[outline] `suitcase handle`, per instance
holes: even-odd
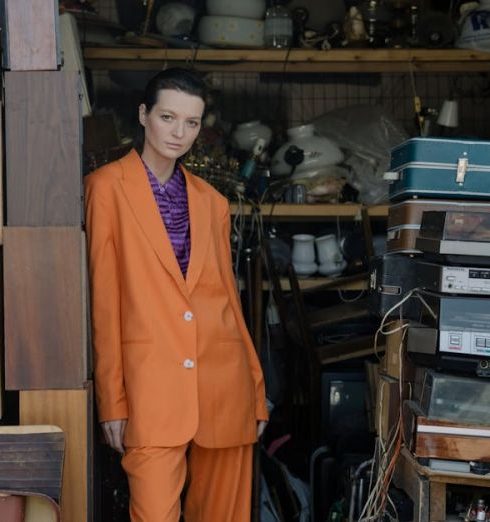
[[[468,167],[468,159],[467,157],[463,157],[458,159],[456,175],[456,183],[461,184],[461,185],[464,183],[466,174]]]
[[[386,181],[396,181],[400,180],[400,173],[398,172],[392,171],[388,171],[383,174],[383,179]]]

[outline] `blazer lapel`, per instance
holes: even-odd
[[[188,199],[190,223],[190,234],[191,246],[190,259],[186,279],[186,283],[189,292],[192,292],[198,280],[204,264],[210,239],[211,227],[211,211],[209,194],[200,188],[193,175],[183,168],[183,170],[186,180]]]
[[[187,294],[187,288],[170,240],[163,223],[150,186],[143,163],[138,153],[133,149],[121,162],[123,169],[123,176],[120,181],[126,197],[137,221],[163,266],[171,275],[183,293]],[[192,246],[191,248],[191,260],[192,258]],[[192,237],[192,226],[191,228],[191,239]]]

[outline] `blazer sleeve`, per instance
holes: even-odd
[[[117,258],[114,241],[112,213],[110,209],[108,187],[96,174],[90,174],[85,180],[86,222],[90,282],[91,286],[91,311],[96,399],[100,422],[128,418],[128,408],[124,383],[122,356],[120,337],[120,294]]]
[[[223,270],[226,284],[231,298],[231,302],[239,327],[241,335],[245,343],[255,386],[255,411],[257,420],[268,420],[269,416],[266,404],[265,386],[262,369],[252,340],[244,319],[233,270],[230,240],[230,233],[231,229],[228,202],[226,202],[225,213],[222,225],[222,237],[221,246],[225,263]]]

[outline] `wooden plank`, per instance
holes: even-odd
[[[433,62],[391,62],[387,61],[381,62],[290,62],[286,63],[249,61],[237,62],[224,62],[196,61],[191,64],[196,69],[203,72],[240,72],[273,73],[345,73],[359,74],[380,73],[395,73],[408,74],[412,71],[434,73],[475,72],[487,72],[490,66],[489,61]],[[176,60],[146,60],[129,59],[125,60],[85,60],[85,65],[92,70],[152,70],[163,67],[170,63],[174,66],[188,67],[191,62]]]
[[[429,503],[430,509],[430,522],[446,522],[446,485],[442,483],[430,482],[430,499]]]
[[[81,123],[79,101],[79,74],[75,72],[6,72],[5,88],[6,112],[5,116],[6,140],[6,199],[7,203],[6,222],[12,226],[80,226],[82,213],[81,152]]]
[[[292,219],[304,218],[320,220],[339,217],[344,218],[357,218],[361,216],[362,205],[346,203],[347,204],[293,204],[279,203],[277,204],[262,204],[259,208],[264,219],[277,218],[294,218]],[[387,217],[388,213],[388,205],[376,205],[367,208],[367,212],[370,217],[381,218]],[[251,214],[252,210],[252,206],[247,204],[240,207],[235,203],[231,203],[230,208],[230,212],[234,215],[241,211],[247,216]]]
[[[393,478],[394,484],[399,488],[404,490],[413,502],[414,506],[413,518],[414,522],[433,522],[429,517],[429,509],[430,487],[429,480],[425,477],[420,475],[410,461],[402,453],[399,457],[397,461]]]
[[[348,341],[320,346],[316,351],[319,361],[322,365],[331,364],[345,360],[367,356],[375,353],[373,340],[373,336],[362,336],[352,341]],[[384,346],[378,346],[377,353],[382,353],[384,350]]]
[[[382,441],[386,443],[392,434],[398,421],[400,410],[400,384],[398,379],[385,375],[380,374],[378,377],[378,382],[377,397],[375,409],[375,426],[378,437],[380,437]]]
[[[95,47],[84,49],[85,62],[88,67],[100,69],[154,69],[158,65],[171,62],[175,65],[191,63],[195,67],[203,71],[254,72],[349,72],[353,73],[386,72],[408,73],[412,71],[444,72],[465,71],[488,71],[490,64],[490,54],[483,52],[460,49],[339,49],[325,51],[301,49],[281,50],[259,49],[255,50],[239,49],[174,49],[132,48],[128,47],[106,48]]]
[[[3,25],[5,34],[4,65],[7,69],[20,71],[33,70],[56,70],[59,63],[57,46],[58,0],[3,0],[5,13]]]
[[[381,362],[380,372],[381,372],[397,379],[402,378],[401,373],[404,370],[404,380],[406,380],[407,374],[407,370],[411,372],[412,371],[412,367],[404,355],[404,350],[400,348],[402,341],[404,330],[398,330],[403,326],[403,321],[394,321],[387,329],[390,331],[394,330],[394,333],[386,336],[386,347],[385,354]]]
[[[57,425],[65,432],[65,462],[63,474],[61,509],[62,519],[71,522],[86,522],[92,520],[93,498],[92,484],[93,468],[93,442],[92,438],[93,428],[93,419],[92,388],[90,384],[86,389],[78,390],[58,390],[24,391],[20,392],[20,424],[43,424],[47,423]]]
[[[84,236],[78,227],[57,227],[41,228],[5,227],[4,274],[6,388],[19,390],[59,388],[82,388],[89,374],[87,358],[87,324],[84,241]]]
[[[4,91],[3,87],[0,91],[0,245],[4,244],[3,243],[3,236],[4,214],[4,201],[3,197],[4,173],[4,137],[3,133],[4,121]],[[0,419],[1,417],[1,398],[0,400]],[[0,391],[1,389],[1,376],[0,378]]]

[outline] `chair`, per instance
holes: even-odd
[[[294,307],[294,321],[299,332],[299,338],[309,362],[309,392],[311,440],[314,448],[319,445],[321,437],[321,385],[322,373],[335,363],[360,358],[374,354],[374,335],[379,319],[371,312],[370,301],[365,298],[352,303],[340,303],[313,311],[308,313],[304,299],[305,295],[325,290],[339,284],[339,281],[333,281],[328,285],[324,285],[315,289],[301,290],[294,268],[291,264],[288,273]],[[315,332],[326,332],[337,329],[340,324],[351,329],[354,322],[367,326],[357,335],[344,335],[337,339],[324,334],[315,334]],[[356,277],[363,278],[365,274],[361,274]]]

